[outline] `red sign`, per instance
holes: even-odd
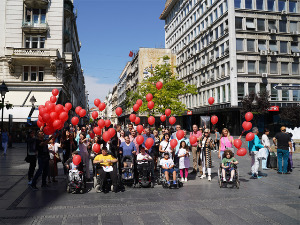
[[[268,111],[279,111],[279,106],[270,106],[272,107],[268,108]]]
[[[187,115],[192,115],[192,111],[187,111]]]

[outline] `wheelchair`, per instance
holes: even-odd
[[[235,174],[232,182],[229,182],[231,175],[230,171],[226,170],[225,171],[225,177],[226,181],[223,181],[222,170],[222,162],[218,170],[218,179],[219,187],[221,188],[226,187],[229,185],[227,184],[232,184],[232,188],[235,187],[238,189],[239,189],[240,185],[239,175],[239,171],[236,165],[233,165],[233,169],[235,170]]]
[[[101,163],[97,163],[93,165],[94,169],[94,174],[93,178],[94,182],[94,187],[97,191],[98,187],[101,193],[102,192],[107,193],[111,191],[112,181],[109,173],[106,173],[106,178],[103,182],[102,187],[100,187],[101,184],[99,182],[100,178],[100,174],[98,174],[97,170],[101,167],[100,164]],[[113,170],[116,170],[117,172],[117,166],[115,163],[113,166]],[[117,180],[119,181],[119,177]],[[119,189],[118,187],[117,189]]]
[[[138,187],[149,187],[154,188],[155,182],[153,176],[154,178],[154,174],[152,173],[153,169],[153,160],[136,160],[137,176],[137,180],[135,186]]]
[[[170,184],[168,184],[164,173],[161,171],[163,170],[161,165],[159,165],[159,177],[157,183],[162,185],[164,187],[162,188],[179,189],[181,187],[183,187],[183,183],[182,183],[179,175],[179,171],[178,167],[175,167],[174,169],[176,172],[176,184],[173,183],[173,175],[171,174],[169,174],[169,178]]]
[[[75,194],[77,193],[84,194],[82,193],[86,192],[86,171],[85,164],[83,164],[83,171],[76,171],[68,170],[67,173],[67,193],[71,193]]]

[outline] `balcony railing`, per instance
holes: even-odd
[[[24,4],[28,7],[33,8],[46,8],[48,6],[49,0],[24,0]]]
[[[15,57],[19,58],[20,57],[57,57],[57,50],[55,49],[45,49],[27,48],[13,48],[7,47],[6,50],[6,55]]]
[[[23,21],[22,25],[22,29],[26,32],[36,33],[47,32],[49,28],[47,21],[46,23],[35,23],[31,22]]]

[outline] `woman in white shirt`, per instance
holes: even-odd
[[[58,176],[57,159],[55,155],[57,152],[58,154],[58,149],[61,145],[59,143],[55,143],[54,138],[50,140],[48,144],[49,154],[50,158],[49,163],[49,170],[48,179],[48,183],[51,183],[50,177],[52,177],[52,182],[56,182],[58,181],[54,178],[57,176]]]
[[[269,133],[270,133],[269,129],[265,128],[264,133],[262,136],[262,145],[265,147],[266,151],[266,157],[267,155],[266,159],[262,159],[262,169],[264,170],[268,170],[267,165],[267,161],[270,149],[270,141],[268,137]]]
[[[86,176],[89,182],[90,178],[89,163],[89,154],[87,148],[89,144],[89,138],[86,138],[86,134],[84,133],[80,133],[79,146],[79,153],[81,157],[81,159],[86,168]]]
[[[173,161],[173,150],[170,144],[169,138],[170,140],[170,136],[167,132],[164,136],[164,140],[160,143],[159,150],[160,153],[169,153],[169,159],[172,159]]]

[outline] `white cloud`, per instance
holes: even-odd
[[[83,76],[85,76],[85,80],[86,90],[88,91],[89,95],[90,108],[94,106],[94,99],[99,98],[101,101],[102,102],[105,98],[109,91],[109,90],[112,91],[114,84],[105,83],[101,83],[100,79],[98,78],[86,75]]]

